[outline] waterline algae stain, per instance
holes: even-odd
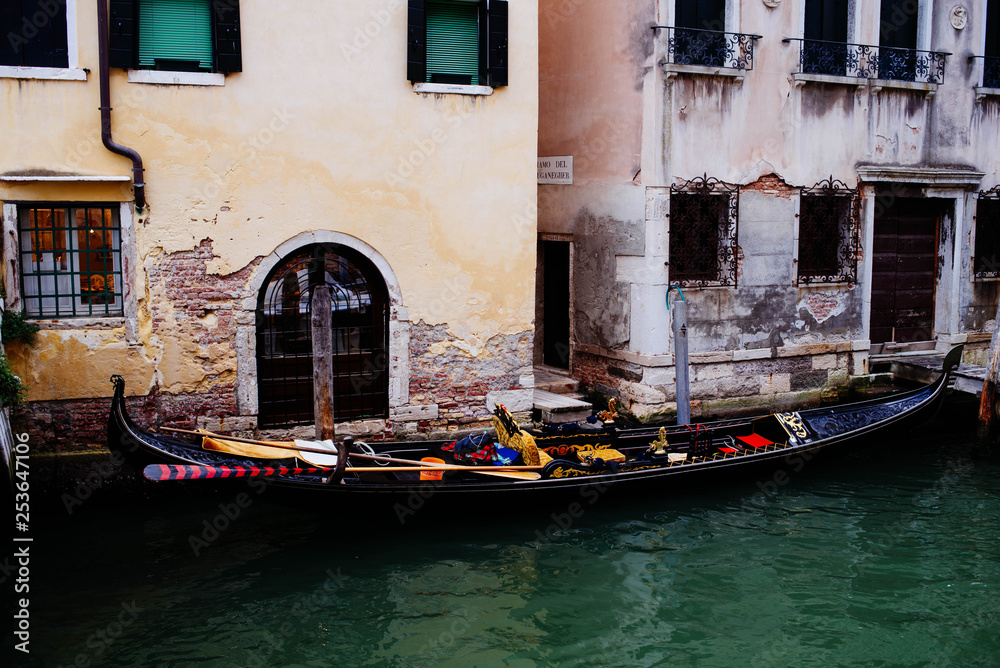
[[[32,644],[29,665],[378,666],[443,665],[991,665],[1000,659],[1000,554],[1000,457],[975,450],[970,441],[928,434],[902,435],[892,455],[862,449],[839,459],[809,462],[780,485],[750,481],[702,491],[617,500],[604,496],[575,513],[509,516],[502,507],[482,507],[476,519],[370,525],[349,521],[350,507],[325,516],[279,506],[262,495],[195,557],[187,538],[200,532],[233,499],[176,501],[55,518],[33,545]]]

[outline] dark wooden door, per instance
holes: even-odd
[[[543,261],[543,362],[548,366],[569,369],[570,331],[570,303],[569,299],[570,249],[569,242],[551,241],[542,241]]]
[[[937,204],[924,198],[896,198],[876,216],[874,226],[871,331],[871,343],[927,341],[933,339],[934,292],[937,256],[937,229],[939,216]]]

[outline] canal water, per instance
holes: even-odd
[[[105,504],[67,518],[47,517],[48,529],[32,543],[31,655],[17,655],[18,665],[139,666],[753,666],[995,666],[1000,664],[1000,457],[973,447],[970,439],[925,432],[899,435],[889,451],[869,447],[832,459],[818,459],[779,484],[772,479],[747,480],[714,489],[600,501],[574,516],[559,507],[543,514],[510,513],[504,507],[484,506],[472,514],[439,515],[435,521],[358,522],[350,503],[324,514],[288,509],[254,493],[120,506]]]

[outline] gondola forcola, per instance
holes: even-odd
[[[849,443],[862,437],[882,433],[930,417],[937,409],[963,349],[959,345],[947,355],[940,378],[925,387],[863,402],[703,424],[624,430],[610,428],[574,433],[533,433],[520,428],[505,409],[497,407],[493,420],[496,438],[482,439],[487,449],[501,446],[517,454],[511,466],[499,466],[489,457],[473,462],[458,458],[454,444],[443,441],[416,441],[336,444],[337,457],[330,459],[330,447],[312,448],[303,443],[260,442],[201,433],[198,444],[136,426],[126,411],[123,378],[112,377],[115,389],[108,429],[108,448],[122,452],[131,465],[159,480],[260,476],[268,485],[309,493],[349,494],[368,499],[405,496],[433,487],[434,494],[471,495],[477,500],[492,492],[533,499],[588,486],[614,484],[616,490],[683,482],[701,483],[723,477],[786,466],[808,460],[820,450]],[[335,466],[325,466],[307,454],[314,449]],[[443,473],[442,480],[426,480],[429,470]],[[428,464],[423,457],[456,462]]]

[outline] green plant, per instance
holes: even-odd
[[[0,333],[4,342],[9,342],[17,340],[33,346],[35,341],[36,335],[39,330],[39,325],[27,320],[27,314],[23,311],[4,310],[2,318],[2,323],[0,323]]]
[[[15,408],[21,405],[27,392],[27,389],[18,376],[13,373],[9,366],[6,356],[0,353],[0,406],[11,408]]]

